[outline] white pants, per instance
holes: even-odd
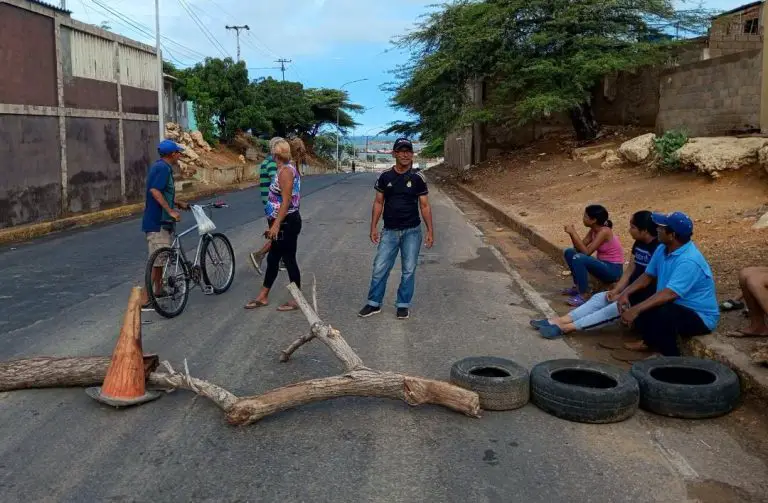
[[[620,315],[617,303],[607,301],[607,292],[602,292],[592,296],[587,302],[569,313],[575,325],[578,330],[587,330],[599,328],[607,324],[614,323],[620,319]]]

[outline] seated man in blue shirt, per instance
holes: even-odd
[[[644,274],[623,291],[618,301],[624,323],[633,324],[642,336],[642,341],[625,344],[626,349],[638,351],[656,350],[665,356],[680,356],[677,337],[689,337],[708,334],[715,329],[720,317],[715,291],[715,285],[711,269],[702,254],[691,240],[694,225],[688,216],[678,211],[668,215],[653,213],[653,220],[658,226],[658,237],[661,244],[655,252]],[[639,304],[629,307],[629,296],[651,284],[656,279],[656,294]]]
[[[180,221],[181,217],[174,207],[184,210],[188,210],[190,205],[181,201],[175,201],[175,188],[173,174],[173,168],[181,158],[182,147],[171,140],[164,140],[158,144],[158,153],[160,157],[150,168],[147,177],[145,207],[142,222],[142,231],[145,232],[150,256],[159,248],[171,246],[176,222]],[[162,277],[162,271],[161,267],[154,267],[152,276],[155,293],[159,293]],[[147,310],[151,309],[147,292],[143,291],[142,309]]]

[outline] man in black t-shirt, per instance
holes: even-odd
[[[368,297],[367,303],[359,313],[359,317],[367,317],[380,312],[388,278],[399,252],[401,256],[402,266],[402,274],[397,296],[396,306],[398,319],[407,319],[415,287],[415,272],[422,239],[420,212],[426,227],[425,247],[431,248],[434,242],[431,208],[428,199],[428,189],[426,180],[421,172],[412,168],[413,160],[413,145],[407,138],[400,138],[394,143],[393,154],[397,162],[391,169],[382,173],[375,183],[376,196],[373,204],[370,237],[372,242],[378,245]],[[384,227],[380,236],[378,229],[378,223],[383,213]]]

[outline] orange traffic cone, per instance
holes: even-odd
[[[145,370],[142,347],[141,332],[141,312],[140,303],[142,288],[134,287],[131,292],[121,331],[105,378],[101,387],[86,388],[86,393],[97,401],[118,407],[141,404],[160,397],[160,393],[146,391],[145,384]]]

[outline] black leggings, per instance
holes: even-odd
[[[680,350],[677,343],[677,337],[686,338],[703,335],[710,333],[709,329],[694,311],[678,304],[668,303],[651,309],[639,315],[635,322],[635,326],[641,334],[643,339],[648,346],[658,351],[665,356],[680,356]]]
[[[297,251],[298,237],[301,231],[302,225],[301,217],[298,211],[286,216],[280,228],[280,233],[277,239],[272,241],[271,247],[267,256],[267,269],[265,274],[263,287],[271,289],[278,275],[280,262],[282,260],[287,270],[290,282],[295,283],[300,289],[301,285],[301,278],[296,256]],[[273,220],[271,218],[268,222],[271,228]]]

